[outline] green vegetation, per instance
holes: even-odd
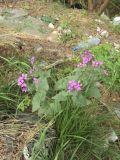
[[[47,126],[40,132],[40,139],[35,145],[33,150],[32,159],[45,160],[64,160],[70,159],[72,160],[77,159],[86,160],[91,159],[106,160],[110,158],[113,160],[119,159],[119,144],[110,142],[108,138],[113,129],[118,137],[120,134],[118,126],[119,121],[116,117],[112,112],[112,109],[105,105],[101,100],[101,92],[99,87],[97,84],[98,82],[105,86],[109,88],[118,89],[119,81],[119,68],[120,70],[119,60],[117,56],[118,53],[113,49],[111,45],[107,44],[104,44],[97,47],[91,48],[92,54],[88,51],[82,52],[80,56],[73,61],[76,66],[77,67],[73,67],[72,63],[68,66],[55,67],[47,70],[45,66],[43,67],[39,62],[35,61],[35,57],[32,57],[30,61],[31,64],[13,59],[9,60],[2,57],[1,58],[5,60],[4,66],[8,68],[15,68],[15,74],[12,78],[11,84],[2,84],[1,90],[0,97],[1,106],[8,110],[15,109],[15,105],[17,110],[25,111],[32,103],[32,111],[35,112],[37,111],[40,117],[44,117],[49,122]],[[54,127],[56,131],[55,144],[52,151],[50,155],[45,149],[44,145],[45,141],[46,133],[51,123]],[[17,86],[16,75],[17,70],[17,77],[19,72],[23,73],[18,80],[18,84],[24,93],[23,94]],[[104,69],[107,69],[108,75],[106,73],[106,76],[102,74]],[[27,73],[27,77],[25,76]],[[7,69],[6,72],[7,75]]]

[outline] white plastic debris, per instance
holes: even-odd
[[[101,36],[107,38],[109,35],[108,31],[105,30],[101,32]]]
[[[54,29],[56,27],[51,23],[50,22],[48,26],[50,29]]]
[[[113,25],[115,25],[115,26],[120,24],[120,15],[119,17],[115,17],[113,20]]]

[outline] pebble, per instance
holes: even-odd
[[[113,25],[115,25],[115,26],[120,24],[120,15],[119,17],[115,17],[113,20]]]
[[[108,38],[109,35],[108,31],[105,30],[101,32],[101,36],[107,38]]]
[[[120,48],[120,44],[114,43],[114,46],[116,50],[119,50]]]
[[[50,29],[54,29],[56,27],[51,23],[50,22],[48,26]]]

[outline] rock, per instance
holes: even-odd
[[[47,132],[46,133],[45,140],[41,143],[40,139],[39,135],[40,137],[39,133],[36,133],[36,134],[31,141],[26,144],[26,146],[24,146],[23,151],[23,156],[25,159],[26,160],[38,159],[40,160],[47,159],[51,159],[51,158],[53,154],[54,147],[56,144],[56,139],[53,137],[56,137],[56,131],[52,128],[48,128]],[[36,158],[36,153],[39,156],[37,157]],[[41,135],[43,132],[44,131],[41,131]],[[33,150],[34,148],[34,152],[32,152]]]
[[[89,39],[85,42],[82,42],[78,44],[78,45],[71,49],[74,51],[77,51],[81,49],[88,49],[89,48],[100,44],[100,39],[96,37],[94,37]]]
[[[57,28],[58,32],[61,32],[62,31],[62,27],[60,26]]]
[[[114,43],[114,46],[116,50],[119,50],[120,48],[120,44]]]
[[[100,35],[103,37],[107,38],[109,35],[108,31],[104,30],[105,31],[102,31]]]
[[[52,42],[53,42],[53,37],[49,36],[48,38],[47,36],[47,41]]]
[[[120,15],[119,17],[115,17],[113,20],[113,25],[115,25],[115,26],[120,24]]]
[[[99,27],[97,27],[97,32],[100,32],[101,30],[101,28]]]
[[[57,35],[58,35],[58,31],[53,31],[52,34]]]
[[[48,26],[50,29],[54,29],[55,28],[53,24],[51,23],[50,22]]]

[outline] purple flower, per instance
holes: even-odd
[[[86,65],[87,64],[83,63],[80,62],[77,66],[78,68],[82,68],[86,66]]]
[[[31,57],[30,62],[32,65],[33,65],[35,61],[35,57],[33,57],[35,56]]]
[[[81,90],[81,86],[82,86],[80,83],[75,80],[70,80],[68,83],[68,90],[69,92],[73,91],[77,90],[75,91],[80,91]]]
[[[104,63],[101,61],[92,61],[92,66],[95,68],[99,67]]]
[[[81,56],[83,63],[84,64],[86,64],[91,61],[92,57],[92,54],[90,52],[86,50],[86,52],[85,50]]]
[[[27,81],[27,74],[23,74],[18,78],[17,83],[18,81],[18,86],[20,86],[22,91],[23,92],[27,92],[27,86],[25,82],[26,79]]]
[[[24,82],[23,78],[21,77],[19,77],[18,80],[18,86],[21,86]]]
[[[23,87],[21,88],[22,92],[27,92],[28,91],[27,87]]]

